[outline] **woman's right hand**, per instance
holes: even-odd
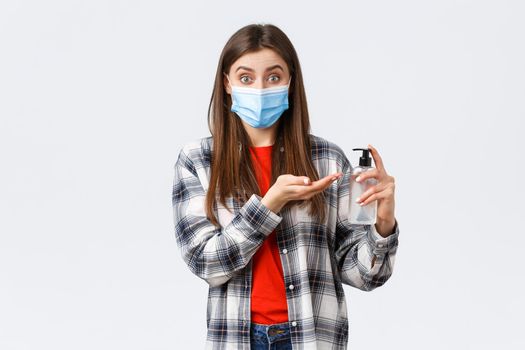
[[[340,171],[313,182],[306,176],[296,176],[289,174],[280,175],[276,180],[274,184],[270,187],[261,201],[263,204],[275,213],[279,212],[289,200],[301,200],[308,199],[318,193],[323,191],[334,181],[343,175]]]

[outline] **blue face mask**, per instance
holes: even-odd
[[[237,86],[230,85],[232,90],[232,102],[231,111],[236,113],[242,119],[254,128],[267,128],[274,124],[289,106],[288,101],[288,92],[291,78],[286,86],[279,86],[261,89]],[[230,81],[228,76],[225,77]]]

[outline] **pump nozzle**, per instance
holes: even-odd
[[[371,159],[369,153],[370,153],[370,149],[366,148],[353,148],[353,151],[355,151],[359,150],[363,152],[362,155],[359,160],[359,166],[365,166],[370,167],[371,165]]]

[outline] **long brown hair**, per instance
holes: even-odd
[[[302,74],[297,54],[291,42],[284,32],[273,24],[250,24],[236,31],[227,42],[221,54],[216,74],[214,86],[208,110],[208,124],[213,140],[213,147],[211,155],[211,173],[208,191],[206,197],[206,215],[215,226],[220,225],[213,211],[218,191],[220,201],[226,208],[225,199],[229,195],[243,203],[249,199],[253,193],[261,195],[256,178],[249,149],[251,142],[239,118],[231,110],[231,97],[225,90],[223,82],[224,73],[228,74],[233,63],[245,53],[255,52],[263,48],[270,48],[280,55],[287,64],[292,79],[289,91],[289,108],[285,110],[277,122],[277,136],[272,149],[272,173],[270,187],[280,174],[292,174],[296,176],[307,176],[313,181],[320,179],[312,161],[311,152],[310,125]],[[283,209],[297,202],[301,205],[310,204],[309,214],[322,221],[325,216],[325,202],[324,193],[320,192],[307,200],[289,201]]]

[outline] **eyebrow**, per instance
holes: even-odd
[[[284,69],[278,64],[271,66],[266,69],[265,71],[269,71],[274,69],[277,68],[281,69],[284,73]],[[236,72],[241,69],[244,69],[248,71],[254,72],[254,69],[247,67],[243,66],[239,66],[235,71]]]

